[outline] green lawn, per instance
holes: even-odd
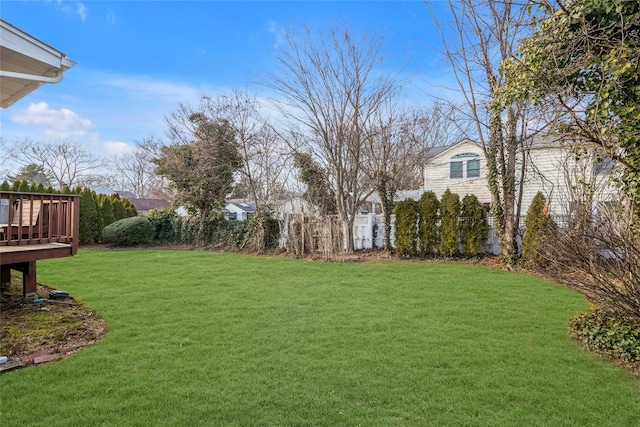
[[[567,320],[589,307],[581,296],[558,285],[522,275],[462,264],[403,262],[366,263],[327,263],[192,251],[111,251],[81,250],[76,257],[39,262],[39,281],[68,291],[94,308],[105,318],[111,331],[103,341],[61,361],[0,375],[1,426],[143,426],[235,425],[240,426],[411,426],[415,425],[452,426],[635,426],[640,425],[640,381],[607,361],[582,351],[567,335]]]

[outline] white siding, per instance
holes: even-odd
[[[618,198],[615,190],[609,184],[609,175],[596,175],[593,170],[594,158],[586,154],[579,158],[567,147],[550,146],[552,147],[537,148],[529,150],[529,161],[523,189],[522,206],[522,215],[526,215],[528,208],[537,192],[541,191],[545,196],[550,207],[550,212],[555,215],[562,215],[569,214],[570,203],[583,199],[587,191],[593,191],[593,201],[597,203],[611,201]]]
[[[546,146],[539,146],[528,151],[528,159],[522,195],[521,215],[525,216],[535,195],[540,191],[546,196],[552,215],[568,215],[571,203],[582,199],[586,183],[594,193],[593,202],[607,202],[619,199],[616,190],[611,187],[608,175],[598,175],[593,173],[594,157],[584,154],[578,160],[570,148],[555,144]],[[491,203],[491,196],[487,183],[487,165],[482,148],[473,142],[463,141],[432,158],[424,165],[424,191],[433,191],[440,200],[447,187],[462,198],[467,194],[475,194],[481,203]],[[450,162],[462,160],[454,157],[466,153],[478,154],[480,159],[480,178],[466,178],[466,164],[463,178],[450,178]],[[522,152],[519,152],[517,160],[516,180],[521,178]]]
[[[429,160],[426,164],[424,170],[424,187],[425,191],[433,191],[439,199],[440,199],[448,187],[451,192],[458,194],[461,198],[468,194],[472,194],[476,195],[481,203],[491,203],[491,195],[486,180],[487,169],[486,162],[482,148],[473,142],[463,141]],[[454,156],[468,153],[479,155],[480,165],[480,177],[476,178],[466,178],[466,162],[473,158],[465,158],[455,159]],[[450,161],[464,161],[464,177],[451,179],[450,176]]]

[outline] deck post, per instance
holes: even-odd
[[[8,289],[11,283],[11,268],[8,266],[2,266],[0,269],[0,288],[4,289]]]
[[[23,294],[25,300],[31,300],[36,298],[37,296],[36,265],[36,261],[32,261],[27,263],[25,271],[23,271]]]
[[[23,277],[23,297],[25,301],[29,301],[35,299],[37,296],[36,265],[36,261],[31,261],[13,265],[12,268],[21,272]]]

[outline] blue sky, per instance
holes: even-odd
[[[274,57],[280,47],[282,33],[289,28],[329,29],[336,22],[347,22],[357,31],[385,34],[385,66],[412,77],[412,84],[407,87],[408,96],[416,103],[429,102],[428,94],[439,93],[450,77],[450,67],[434,48],[433,27],[427,8],[422,1],[89,1],[21,1],[3,0],[0,9],[1,18],[63,52],[76,63],[59,84],[43,86],[9,108],[0,111],[1,131],[5,143],[26,138],[40,141],[73,140],[100,156],[124,152],[136,141],[151,136],[167,140],[165,119],[181,102],[196,103],[200,97],[239,88],[267,97],[266,89],[259,84],[261,76],[275,67]]]

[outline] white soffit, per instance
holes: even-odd
[[[5,109],[45,83],[57,83],[61,81],[64,72],[74,66],[75,62],[66,57],[65,54],[22,31],[5,21],[0,19],[0,106]]]

